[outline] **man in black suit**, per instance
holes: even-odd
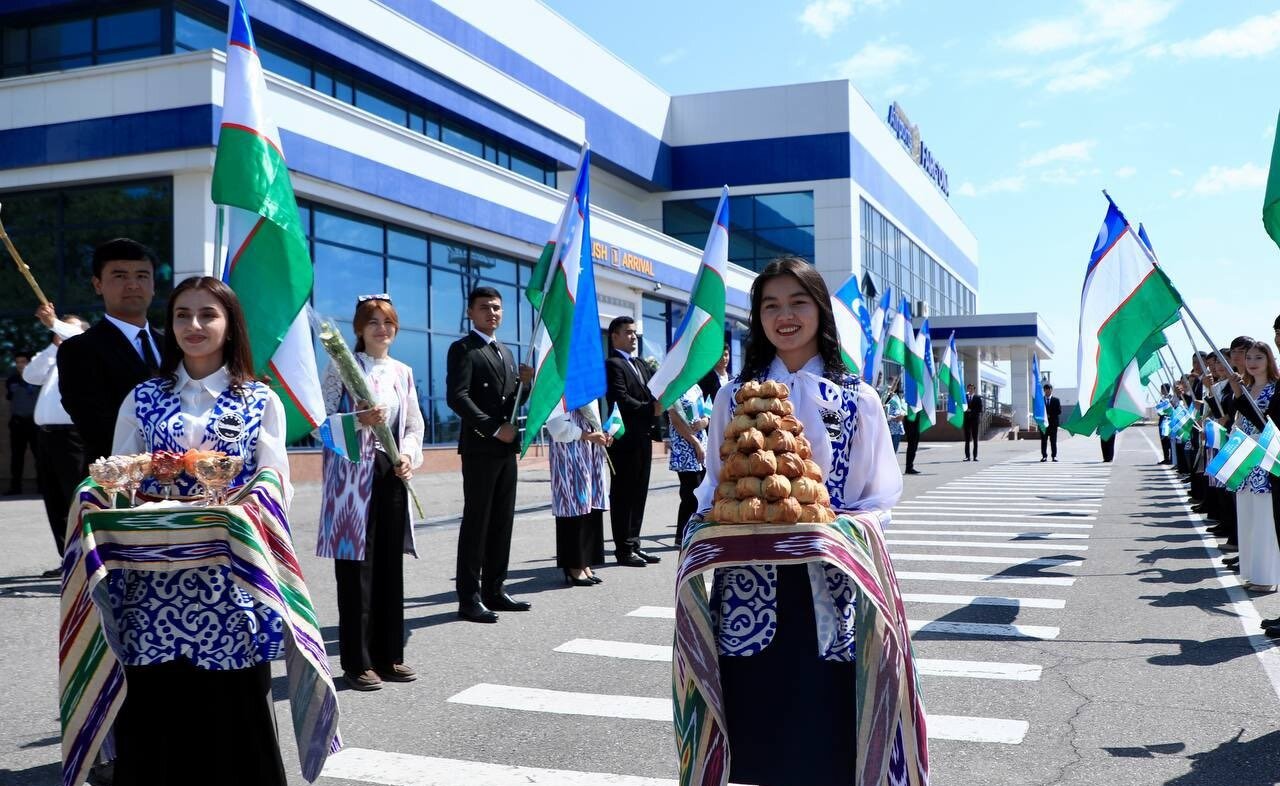
[[[972,461],[978,461],[978,440],[980,420],[984,405],[982,397],[976,393],[974,385],[970,384],[966,386],[966,407],[963,420],[963,430],[965,445],[965,461],[971,460],[970,444],[972,441]]]
[[[712,400],[722,386],[728,383],[728,368],[730,357],[730,349],[726,339],[726,345],[721,358],[713,368],[698,383],[703,396]]]
[[[1057,436],[1060,422],[1062,407],[1059,399],[1052,395],[1054,387],[1050,384],[1044,384],[1043,389],[1046,407],[1047,427],[1041,432],[1041,440],[1042,462],[1047,461],[1051,452],[1053,462],[1057,462]]]
[[[93,255],[93,288],[102,297],[106,313],[103,319],[83,333],[63,341],[56,355],[62,404],[82,438],[86,465],[100,457],[111,455],[116,419],[121,404],[133,388],[153,375],[160,366],[161,334],[148,325],[147,312],[154,296],[155,255],[150,249],[130,239],[118,238],[99,245]]]
[[[633,355],[639,343],[634,320],[628,316],[619,316],[612,320],[609,327],[611,350],[606,361],[606,397],[609,410],[617,404],[626,431],[607,449],[616,473],[610,491],[611,521],[617,562],[622,565],[640,567],[659,562],[660,558],[641,550],[639,541],[651,473],[653,440],[658,437],[660,403],[656,401],[647,386],[652,373],[645,363]]]
[[[458,542],[455,582],[459,601],[458,617],[472,622],[498,622],[496,611],[528,611],[532,604],[513,599],[503,588],[507,575],[516,493],[519,432],[511,422],[514,410],[527,396],[534,369],[522,364],[518,368],[510,350],[494,337],[504,315],[500,292],[482,285],[469,294],[467,314],[473,325],[471,332],[451,345],[447,357],[447,404],[462,419],[458,448],[462,463],[464,507]],[[517,399],[518,386],[524,390]]]

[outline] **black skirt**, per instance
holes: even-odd
[[[823,660],[818,654],[812,594],[806,565],[778,566],[777,627],[773,640],[760,654],[742,657],[720,655],[719,661],[731,758],[730,782],[766,786],[849,786],[855,781],[856,759],[855,663]]]
[[[279,747],[271,691],[270,663],[239,670],[217,671],[201,669],[185,659],[151,666],[125,667],[127,695],[113,725],[117,752],[113,786],[132,786],[253,784],[257,786],[285,786],[286,780]]]
[[[604,563],[603,527],[603,511],[594,508],[588,515],[570,517],[555,517],[557,567],[568,570],[579,569]]]

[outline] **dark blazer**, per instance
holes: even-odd
[[[1060,423],[1062,408],[1060,401],[1056,396],[1050,396],[1046,403],[1046,414],[1049,427],[1058,427]]]
[[[720,379],[713,369],[701,378],[698,383],[704,397],[710,398],[713,401],[721,386]]]
[[[57,351],[57,364],[62,405],[71,418],[83,440],[86,461],[91,462],[100,457],[111,455],[116,420],[121,404],[136,385],[150,378],[151,374],[134,345],[117,327],[104,317],[84,333],[64,340]],[[157,348],[163,347],[162,334],[152,328],[151,334]]]
[[[983,412],[984,406],[984,402],[982,397],[979,393],[975,393],[968,398],[965,412],[966,416],[978,416]]]
[[[618,405],[625,429],[624,435],[615,442],[619,449],[635,446],[641,442],[660,438],[658,434],[658,418],[653,412],[654,398],[647,386],[651,373],[646,363],[632,364],[611,348],[606,363],[606,402],[610,413],[614,404]],[[643,381],[632,371],[638,370]]]
[[[520,451],[520,439],[507,444],[494,436],[504,422],[508,422],[517,403],[515,396],[519,380],[516,362],[509,349],[499,341],[502,357],[501,362],[485,340],[472,330],[450,346],[447,357],[446,380],[447,404],[461,418],[462,424],[458,446],[458,453],[501,455]],[[528,396],[528,386],[521,393],[521,402]]]

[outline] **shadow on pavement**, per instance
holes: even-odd
[[[1199,608],[1209,614],[1219,615],[1234,618],[1236,613],[1219,607],[1231,604],[1230,599],[1225,590],[1218,588],[1199,588],[1191,590],[1171,592],[1161,595],[1139,596],[1143,600],[1149,600],[1152,607],[1161,608],[1175,608],[1186,607]]]
[[[1153,665],[1162,666],[1208,666],[1226,663],[1241,657],[1252,655],[1254,651],[1248,636],[1240,635],[1207,640],[1160,638],[1143,638],[1129,642],[1135,644],[1155,644],[1178,645],[1181,651],[1176,654],[1153,655],[1146,660]]]
[[[1273,786],[1280,777],[1280,731],[1275,731],[1247,742],[1240,742],[1243,730],[1234,737],[1220,744],[1212,750],[1193,754],[1189,757],[1192,771],[1165,782],[1163,786]]]
[[[48,597],[60,595],[60,580],[33,575],[34,576],[16,576],[0,578],[0,598]]]
[[[54,786],[61,783],[61,765],[58,761],[21,770],[13,770],[5,768],[0,768],[0,782],[8,786]]]
[[[1128,758],[1154,758],[1156,754],[1170,755],[1182,752],[1186,747],[1184,743],[1162,743],[1142,746],[1122,747],[1103,747],[1102,749],[1113,757]]]
[[[1164,584],[1197,584],[1205,580],[1213,578],[1217,575],[1217,569],[1213,567],[1206,567],[1202,568],[1187,568],[1172,570],[1161,568],[1150,568],[1130,573],[1126,575],[1139,576],[1145,576],[1139,580],[1145,583]]]
[[[1139,563],[1144,564],[1154,564],[1160,560],[1173,559],[1195,559],[1202,560],[1206,559],[1205,549],[1199,546],[1189,546],[1187,547],[1158,549],[1139,556]]]

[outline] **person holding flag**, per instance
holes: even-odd
[[[1274,592],[1280,584],[1280,542],[1273,512],[1273,492],[1270,474],[1261,467],[1254,467],[1235,494],[1239,545],[1239,572],[1247,590],[1255,592]],[[1237,397],[1243,397],[1245,389],[1264,414],[1275,399],[1276,387],[1280,379],[1280,371],[1271,348],[1265,342],[1257,341],[1244,354],[1244,373],[1239,381],[1234,375],[1228,378]],[[1246,402],[1237,408],[1236,427],[1250,438],[1264,431],[1264,419]]]
[[[895,455],[896,455],[901,441],[905,433],[904,421],[907,415],[907,409],[901,395],[901,377],[894,377],[887,386],[885,408],[889,431]]]
[[[603,512],[609,510],[609,476],[606,464],[606,449],[613,443],[613,435],[600,427],[598,411],[584,414],[581,408],[555,414],[547,420],[546,427],[551,439],[549,450],[553,514],[555,518],[556,560],[567,585],[578,587],[594,586],[603,582],[592,570],[592,566],[604,563],[603,528]]]
[[[652,465],[653,442],[660,440],[659,417],[663,410],[661,402],[655,399],[648,386],[652,373],[647,364],[633,354],[639,345],[633,317],[623,315],[612,319],[608,330],[612,349],[605,364],[608,404],[620,413],[625,431],[615,438],[608,451],[615,473],[626,480],[611,486],[611,523],[617,564],[631,567],[642,567],[660,562],[661,558],[641,549],[640,538]]]
[[[704,410],[701,388],[694,384],[667,412],[672,430],[670,437],[669,469],[677,474],[679,481],[679,494],[680,500],[676,522],[676,545],[681,544],[688,519],[697,509],[696,491],[704,479],[706,453],[708,448],[706,430],[710,421]]]

